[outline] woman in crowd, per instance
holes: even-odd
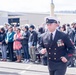
[[[7,52],[6,54],[7,44],[5,42],[5,38],[6,34],[4,28],[1,28],[0,31],[0,45],[2,52],[2,59],[0,60],[5,61],[7,60]]]
[[[21,47],[22,49],[21,38],[22,36],[20,30],[21,32],[20,28],[17,28],[16,30],[16,34],[14,36],[14,40],[13,47],[15,51],[16,49],[16,52],[17,62],[21,62]]]

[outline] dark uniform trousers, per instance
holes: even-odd
[[[56,30],[56,33],[54,39],[52,43],[50,41],[50,37],[48,36],[50,36],[49,32],[47,32],[43,34],[42,34],[39,45],[38,49],[39,51],[43,48],[46,48],[47,52],[47,57],[48,67],[50,75],[65,75],[65,74],[67,67],[67,63],[62,62],[61,59],[62,56],[66,58],[68,60],[69,60],[73,53],[75,49],[73,45],[70,40],[66,34]]]
[[[49,71],[50,75],[65,75],[66,70],[64,69],[60,69],[53,71]]]
[[[52,75],[65,75],[67,67],[67,64],[62,62],[52,62],[51,60],[50,65],[47,66],[50,67],[49,70],[49,74]]]

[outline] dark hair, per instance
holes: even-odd
[[[38,32],[42,33],[41,34],[45,32],[44,28],[42,27],[40,27],[38,31]]]
[[[63,27],[61,28],[64,28],[64,31],[66,31],[66,24],[65,24],[61,26]]]
[[[71,24],[67,24],[68,28],[70,25]]]
[[[20,27],[19,29],[18,27],[17,30],[21,31]]]
[[[30,25],[30,28],[34,29],[36,27],[34,25]]]
[[[25,30],[26,28],[28,32],[29,27],[28,29],[28,26],[25,26]]]
[[[5,33],[5,29],[3,28],[1,28],[1,32],[2,30],[4,34]]]

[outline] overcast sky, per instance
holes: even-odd
[[[49,12],[50,10],[50,6],[51,0],[0,0],[0,11],[3,10],[1,11],[6,11],[19,12]],[[53,1],[55,5],[55,11],[66,10],[76,10],[76,0],[53,0]]]

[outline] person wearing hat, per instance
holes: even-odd
[[[30,25],[29,29],[30,31],[29,44],[29,51],[31,59],[31,60],[34,64],[36,60],[36,53],[35,53],[37,46],[37,38],[38,40],[37,32],[33,29],[35,29],[34,25]]]
[[[41,43],[40,41],[38,49],[41,54],[46,54],[47,52],[47,60],[49,72],[49,75],[65,75],[67,67],[67,63],[70,58],[70,56],[71,58],[75,49],[73,44],[72,44],[70,40],[66,34],[57,30],[57,25],[58,27],[57,22],[57,20],[55,18],[47,17],[46,20],[46,22],[48,30],[46,33],[42,34],[41,39]]]

